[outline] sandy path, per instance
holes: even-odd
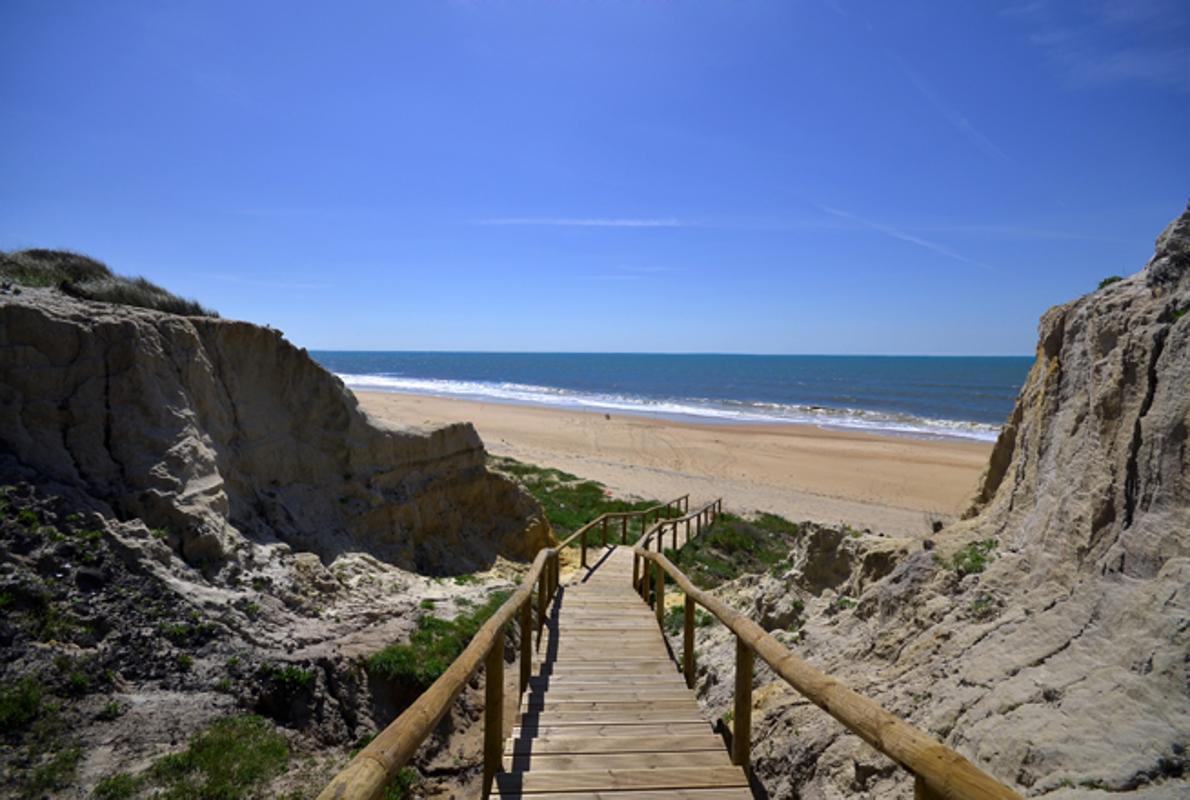
[[[725,425],[688,424],[626,415],[603,414],[397,394],[359,392],[360,402],[368,413],[397,424],[435,424],[463,420],[473,422],[491,453],[563,470],[604,483],[617,492],[665,499],[691,491],[693,501],[721,496],[730,510],[768,510],[796,520],[808,519],[866,527],[896,535],[917,535],[927,531],[930,516],[951,517],[962,511],[987,460],[991,444],[949,440],[924,440],[825,430],[809,426]]]

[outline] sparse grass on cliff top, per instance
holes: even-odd
[[[67,251],[32,249],[22,251],[0,252],[0,280],[27,286],[56,288],[67,294],[85,299],[152,309],[187,316],[218,316],[215,312],[192,300],[179,297],[142,277],[131,278],[115,274],[102,262],[83,255]]]
[[[666,554],[694,584],[703,589],[712,589],[744,574],[765,572],[776,567],[787,557],[800,533],[799,526],[777,515],[762,513],[749,520],[729,513],[722,513],[706,533],[684,545],[677,551],[667,550]]]
[[[489,467],[516,480],[541,504],[552,526],[560,537],[564,537],[604,513],[643,510],[659,504],[656,500],[643,500],[629,501],[613,498],[605,486],[595,481],[583,479],[560,470],[541,467],[498,456],[489,456]]]

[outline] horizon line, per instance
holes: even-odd
[[[350,349],[315,347],[305,347],[309,353],[373,353],[483,355],[617,355],[710,356],[766,357],[893,358],[1034,358],[1036,354],[940,354],[918,353],[766,353],[719,351],[633,351],[543,350],[466,350],[444,349]]]

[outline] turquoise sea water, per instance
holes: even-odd
[[[629,413],[706,422],[735,423],[794,423],[932,437],[940,436],[992,440],[1010,411],[1033,359],[1028,357],[775,356],[638,354],[569,354],[315,351],[312,356],[356,390],[400,392],[617,413]]]

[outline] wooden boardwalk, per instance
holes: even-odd
[[[744,770],[732,764],[721,738],[712,729],[670,657],[653,611],[632,589],[633,554],[629,546],[595,550],[598,561],[561,588],[549,626],[549,635],[521,703],[519,718],[504,748],[503,771],[495,776],[500,797],[551,800],[657,800],[674,797],[695,800],[735,800],[752,797]]]

